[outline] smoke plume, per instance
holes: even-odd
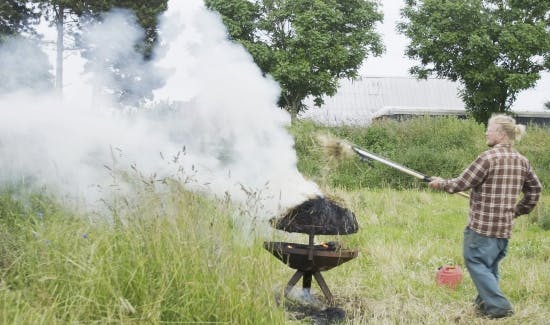
[[[83,31],[89,49],[97,49],[87,60],[88,73],[81,78],[90,82],[89,89],[83,91],[81,98],[88,98],[90,92],[94,93],[94,101],[82,100],[73,101],[29,91],[0,94],[0,180],[5,183],[25,181],[47,186],[93,203],[99,201],[105,193],[97,188],[108,188],[111,181],[110,168],[136,169],[145,175],[153,175],[157,178],[172,177],[181,172],[192,174],[194,181],[186,184],[192,189],[217,195],[228,195],[236,201],[245,202],[253,194],[261,202],[262,210],[257,217],[269,217],[320,192],[315,184],[305,179],[297,170],[293,139],[286,130],[290,122],[290,116],[276,105],[280,90],[278,84],[268,76],[264,76],[243,47],[228,40],[226,31],[218,15],[206,9],[201,0],[172,1],[161,20],[160,44],[153,62],[141,62],[134,53],[133,41],[142,37],[133,17],[124,12],[118,11],[106,16],[101,25],[93,26]],[[123,66],[126,75],[134,76],[148,86],[127,87],[144,99],[152,89],[159,86],[147,104],[128,106],[122,111],[111,102],[116,90],[120,85],[113,82],[112,67],[105,63],[116,61],[129,63]]]

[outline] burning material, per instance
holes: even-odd
[[[353,154],[352,146],[347,141],[338,139],[328,134],[317,134],[317,139],[321,146],[324,150],[328,157],[336,159],[340,159],[346,157],[351,157],[355,154]]]
[[[290,232],[295,232],[308,234],[325,235],[352,234],[358,232],[358,224],[355,215],[349,210],[342,207],[332,200],[322,197],[315,197],[304,202],[297,206],[290,209],[280,219],[272,219],[271,222],[274,228]]]

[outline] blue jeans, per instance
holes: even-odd
[[[498,264],[506,255],[508,244],[508,238],[493,238],[480,235],[467,227],[464,232],[463,255],[469,274],[477,289],[478,295],[475,302],[480,312],[488,316],[498,317],[507,315],[512,312],[512,307],[510,303],[499,288],[499,283]]]

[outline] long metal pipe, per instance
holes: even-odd
[[[431,182],[431,177],[416,171],[385,158],[376,155],[363,149],[353,145],[350,145],[353,151],[361,157],[364,158],[369,158],[382,163],[393,168],[410,175],[418,178],[425,182]],[[463,192],[457,192],[456,194],[460,195],[469,199],[469,195]]]
[[[364,158],[369,158],[377,161],[403,172],[418,178],[426,182],[430,182],[431,178],[428,176],[416,171],[401,165],[385,158],[378,156],[363,149],[359,148],[355,146],[352,146],[352,149],[360,156]]]

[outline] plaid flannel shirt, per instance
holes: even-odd
[[[499,238],[511,238],[512,220],[520,215],[527,214],[532,211],[539,199],[542,187],[540,182],[526,158],[513,149],[510,144],[498,144],[479,155],[462,173],[459,177],[443,181],[442,189],[450,193],[471,189],[468,227],[481,235]],[[523,191],[523,197],[518,202],[518,196]]]

